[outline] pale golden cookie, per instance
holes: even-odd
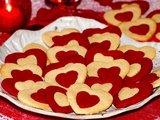
[[[120,46],[117,50],[119,50],[125,53],[125,52],[129,50],[140,51],[144,53],[144,57],[146,57],[150,59],[153,59],[155,57],[156,53],[156,51],[154,47],[148,46],[139,47],[139,48],[135,46],[131,45],[124,45]]]
[[[99,34],[95,34],[89,37],[88,38],[88,39],[91,45],[91,43],[101,43],[106,40],[110,42],[111,44],[110,48],[108,49],[111,50],[116,50],[120,43],[120,39],[119,35],[118,35],[114,33],[105,32],[107,33]]]
[[[159,87],[160,85],[160,73],[160,69],[154,71],[151,73],[155,73],[159,78],[159,79],[158,79],[151,83],[153,86],[153,88]]]
[[[67,64],[63,67],[49,71],[44,77],[44,80],[49,83],[55,86],[58,86],[63,88],[66,89],[71,85],[75,83],[84,83],[85,80],[87,76],[87,70],[86,66],[80,63],[69,63]],[[74,78],[73,80],[73,76],[75,75],[76,79]],[[58,76],[60,77],[57,77]]]
[[[102,62],[93,62],[88,65],[87,66],[88,76],[93,76],[98,77],[98,74],[97,73],[100,68],[104,68],[119,67],[120,68],[120,72],[119,76],[123,77],[122,78],[122,79],[128,74],[130,67],[129,63],[125,60],[123,59],[117,59],[119,60],[115,60],[113,61],[108,63]]]
[[[139,17],[140,19],[141,14],[141,10],[139,6],[133,4],[131,5],[126,5],[124,6],[120,9],[111,10],[107,11],[104,15],[104,18],[109,24],[117,26],[121,23],[125,21],[121,21],[117,19],[116,18],[115,16],[119,14],[123,14],[124,13],[125,15],[125,12],[131,12],[133,16],[132,15],[131,20],[128,21],[134,21],[138,19]],[[128,16],[124,16],[124,15],[121,17],[126,17]]]
[[[42,70],[39,66],[30,64],[26,65],[23,66],[12,63],[6,63],[2,65],[0,71],[3,78],[3,79],[8,78],[12,78],[11,72],[14,70],[22,70],[20,71],[25,70],[29,70],[33,72],[33,74],[38,74],[36,75],[42,76]]]
[[[59,62],[56,57],[56,55],[57,53],[62,51],[66,52],[71,51],[75,51],[76,52],[83,57],[85,57],[85,55],[87,51],[87,49],[81,46],[77,45],[68,44],[64,46],[56,46],[49,49],[48,48],[47,55],[47,56],[49,60],[51,63],[55,63]]]
[[[50,84],[45,82],[37,82],[35,83],[34,84],[30,89],[26,89],[19,91],[18,96],[18,100],[19,100],[26,105],[37,108],[41,109],[50,110],[51,110],[50,106],[48,104],[39,102],[33,99],[31,96],[33,93],[37,93],[39,91],[37,90],[44,89],[49,86],[50,86]]]
[[[140,18],[135,21],[123,22],[118,25],[118,26],[124,34],[135,40],[142,41],[146,41],[150,39],[155,32],[157,27],[157,25],[155,21],[153,19],[149,18]]]
[[[61,36],[74,32],[79,32],[77,29],[73,28],[67,28],[65,29],[64,29],[61,31],[60,32],[56,31],[48,31],[44,33],[43,32],[42,38],[43,42],[49,47],[51,47],[54,43],[52,40],[53,37],[57,36]]]
[[[72,108],[76,114],[92,114],[97,113],[104,110],[108,109],[111,105],[113,100],[113,98],[111,94],[107,92],[105,92],[102,90],[94,90],[90,88],[90,87],[85,84],[75,84],[71,86],[70,87],[67,92],[67,94],[68,100]],[[95,103],[94,103],[90,105],[87,104],[91,102],[95,102]],[[95,99],[94,98],[98,99],[97,103],[96,104]]]

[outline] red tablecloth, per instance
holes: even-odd
[[[0,97],[0,120],[39,120],[46,120],[57,119],[61,119],[63,120],[63,118],[58,118],[46,116],[30,112],[22,109],[16,106],[4,98]],[[108,120],[160,120],[160,98],[158,97],[156,97],[148,103],[142,107],[136,110],[131,111],[121,114],[115,116],[107,119]],[[86,8],[93,9],[99,12],[103,12],[110,8],[106,8],[103,6],[101,6],[101,10],[100,8],[99,10],[100,5],[94,2],[93,4],[93,0],[86,0],[88,1],[82,0],[83,2],[77,7],[79,8],[88,9]],[[43,5],[45,5],[44,1],[45,0],[38,0],[40,1],[34,0],[32,0],[33,4],[33,12],[32,18],[35,17],[36,12],[35,14],[34,12],[39,11],[37,10],[41,7],[45,7]],[[151,6],[150,11],[156,9],[160,8],[160,0],[158,3],[158,0],[147,0],[149,1]],[[1,45],[9,38],[11,34],[4,34],[0,33],[0,45]],[[92,3],[92,5],[85,4],[88,2]],[[117,1],[119,0],[114,0],[114,2]],[[95,7],[95,6],[99,6],[99,7]],[[122,0],[124,1],[126,0]],[[39,5],[40,3],[41,5]]]

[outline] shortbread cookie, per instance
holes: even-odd
[[[112,67],[110,68],[102,68],[98,70],[98,77],[87,77],[85,83],[85,84],[89,85],[92,89],[100,89],[110,93],[113,96],[118,93],[122,86],[123,81],[121,77],[119,75],[120,69],[117,67]]]
[[[74,32],[79,32],[77,29],[73,28],[66,28],[60,31],[61,32],[55,31],[48,31],[44,33],[43,32],[42,38],[43,42],[49,47],[51,47],[54,43],[52,40],[53,37],[57,36],[61,36]]]
[[[108,93],[102,90],[94,90],[90,88],[90,87],[85,84],[75,84],[71,86],[70,86],[67,92],[68,101],[70,104],[72,108],[76,114],[92,114],[97,113],[104,110],[108,109],[111,105],[113,100],[112,94],[111,96],[110,93]]]
[[[87,51],[87,49],[83,47],[78,45],[73,45],[75,46],[68,44],[64,46],[56,46],[49,49],[48,48],[47,55],[47,56],[49,60],[51,63],[55,63],[59,62],[57,58],[56,59],[56,54],[57,56],[58,52],[63,52],[61,51],[68,53],[66,52],[70,52],[81,55],[81,56],[85,57],[85,55]]]
[[[122,1],[114,2],[111,7],[113,8],[111,9],[120,9],[125,6],[128,5],[136,5],[140,7],[141,9],[141,13],[142,15],[146,13],[148,10],[150,6],[148,2],[143,0],[137,0],[139,1],[132,0],[134,1]]]
[[[118,59],[116,60],[115,60],[111,62],[107,63],[103,62],[93,62],[88,65],[87,66],[88,76],[91,76],[98,77],[98,70],[102,68],[107,68],[116,67],[120,68],[120,72],[119,75],[120,77],[121,75],[122,79],[126,76],[129,71],[130,67],[129,63],[125,60],[123,59]]]
[[[87,52],[85,56],[86,62],[87,64],[91,64],[89,63],[96,61],[102,62],[106,62],[107,63],[117,59],[125,59],[125,56],[123,52],[118,50],[112,50],[108,51],[105,49],[102,48],[104,47],[100,47],[96,48],[98,47],[92,47],[94,48],[90,48]]]
[[[135,59],[139,58],[146,57],[150,59],[153,59],[155,57],[156,53],[156,51],[154,47],[148,46],[138,47],[131,45],[124,45],[120,46],[117,50],[119,50],[125,53],[128,57],[127,58],[131,57],[130,58],[130,60],[128,58],[128,62],[129,61],[135,60],[133,59],[137,58]]]
[[[43,51],[39,49],[30,49],[25,52],[24,53],[18,52],[7,55],[5,59],[5,63],[13,63],[23,66],[21,65],[26,65],[30,64],[37,65],[43,69],[46,65],[47,59],[46,53]]]
[[[45,91],[46,98],[50,107],[51,107],[54,112],[61,113],[69,113],[73,112],[73,111],[68,101],[68,99],[66,95],[67,90],[64,89],[60,87],[56,86],[50,86],[46,88]]]
[[[151,95],[152,93],[153,88],[151,84],[146,82],[147,83],[142,82],[142,83],[140,82],[138,83],[136,83],[124,86],[122,88],[119,92],[119,93],[115,95],[113,100],[113,104],[116,108],[120,108],[127,107],[127,106],[135,104],[145,99]]]
[[[21,71],[17,70],[13,70],[12,73],[12,77],[14,78],[7,78],[2,81],[1,85],[4,90],[13,95],[17,97],[17,95],[20,90],[27,89],[31,88],[34,83],[35,82],[39,81],[43,81],[42,77],[41,77],[38,75],[32,73],[31,71],[27,70]]]
[[[56,36],[52,38],[52,40],[54,43],[55,44],[51,47],[58,46],[63,46],[69,44],[75,45],[79,45],[85,47],[87,50],[89,47],[89,42],[86,36],[85,36],[81,33],[71,33],[66,35],[60,36]]]
[[[59,86],[65,89],[68,89],[72,84],[79,83],[84,83],[85,80],[87,75],[87,71],[86,66],[80,63],[70,63],[66,64],[64,67],[56,68],[58,69],[53,69],[45,74],[44,79],[44,80],[52,85]]]
[[[24,65],[23,66],[12,63],[6,63],[2,65],[0,71],[3,78],[3,79],[8,78],[12,78],[12,75],[11,74],[13,70],[20,70],[20,71],[24,70],[28,70],[32,71],[33,74],[38,74],[36,75],[42,76],[42,70],[39,66],[30,64]]]
[[[149,18],[140,18],[135,21],[123,22],[118,25],[118,26],[124,34],[135,40],[142,41],[146,41],[150,39],[152,37],[156,30],[157,26],[156,22],[153,19]]]
[[[121,23],[123,22],[130,21],[134,21],[140,18],[141,14],[141,10],[139,6],[135,5],[128,5],[124,6],[124,7],[120,9],[110,10],[106,12],[105,11],[104,18],[109,24],[117,26]]]
[[[18,100],[19,100],[26,105],[33,107],[38,108],[40,109],[51,110],[50,106],[49,106],[47,101],[46,99],[45,92],[45,88],[49,86],[50,86],[50,84],[45,82],[37,82],[31,87],[33,88],[27,89],[26,89],[19,91],[18,96]]]

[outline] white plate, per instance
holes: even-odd
[[[41,44],[45,46],[47,48],[43,42],[42,41],[41,37],[44,32],[52,30],[56,30],[59,31],[65,28],[75,28],[81,31],[88,28],[103,28],[107,26],[94,20],[81,18],[79,17],[63,17],[58,19],[44,28],[38,31],[19,30],[14,33],[0,48],[0,67],[4,64],[4,60],[7,55],[14,52],[18,52],[17,51],[21,52],[24,46],[32,42]],[[66,118],[75,119],[88,119],[105,118],[117,115],[121,113],[139,108],[144,105],[149,101],[160,94],[160,88],[155,89],[152,95],[150,96],[146,99],[136,104],[129,106],[125,108],[117,109],[112,105],[109,109],[96,114],[90,115],[77,115],[74,113],[67,114],[57,113],[50,111],[38,109],[31,107],[25,105],[19,102],[16,98],[9,94],[4,91],[0,85],[0,96],[1,96],[9,100],[9,101],[23,109],[34,112],[40,114],[51,116]],[[121,45],[127,44],[131,44],[135,46],[139,47],[147,45],[155,47],[157,52],[156,56],[153,61],[153,66],[154,64],[153,70],[159,69],[160,67],[160,43],[150,42],[146,42],[144,43],[135,41],[124,35],[122,35],[121,40]],[[2,77],[0,77],[0,83],[3,81]]]

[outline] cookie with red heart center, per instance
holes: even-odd
[[[27,50],[27,51],[23,53],[19,52],[20,53],[16,53],[8,54],[10,55],[6,56],[5,61],[5,63],[13,63],[21,65],[34,64],[39,66],[43,69],[46,65],[47,59],[46,53],[43,51],[39,49],[31,49]]]
[[[134,60],[138,58],[146,57],[150,59],[153,59],[155,57],[156,53],[156,51],[154,47],[148,46],[137,47],[132,45],[124,45],[120,46],[117,50],[119,50],[123,52],[124,54],[125,52],[125,60],[126,58],[129,62],[130,61]]]
[[[148,2],[146,1],[141,0],[137,1],[133,0],[135,1],[122,1],[114,2],[111,7],[113,8],[111,9],[120,9],[126,5],[134,5],[132,4],[139,6],[141,9],[141,13],[142,15],[148,11],[149,7],[150,6]]]
[[[153,19],[149,18],[140,18],[134,21],[123,22],[118,25],[118,26],[124,34],[135,40],[142,41],[146,41],[150,39],[152,37],[156,30],[157,26],[156,22]]]
[[[56,69],[53,69],[47,72],[44,77],[45,81],[53,85],[63,87],[61,88],[68,89],[72,84],[79,83],[84,83],[85,79],[87,75],[87,71],[86,66],[80,63],[69,63],[64,66],[65,67],[60,67]]]
[[[85,84],[75,84],[70,86],[67,92],[68,101],[70,104],[72,108],[76,114],[92,114],[97,113],[101,111],[105,110],[111,106],[113,99],[112,95],[109,94],[111,93],[108,93],[102,90],[96,90],[92,89],[88,86]]]
[[[89,47],[89,42],[86,36],[85,36],[81,33],[71,33],[66,35],[60,36],[56,36],[52,38],[52,40],[54,43],[55,44],[51,47],[58,46],[62,46],[66,45],[70,42],[74,43],[72,44],[74,45],[76,41],[76,46],[77,44],[77,43],[81,46],[85,47],[87,50]]]
[[[49,86],[50,86],[50,84],[45,82],[37,82],[35,83],[34,83],[32,87],[29,89],[20,90],[18,94],[18,100],[27,105],[33,107],[41,109],[51,110],[50,106],[49,106],[47,101],[46,99],[45,92],[45,88]]]
[[[64,89],[60,87],[56,86],[50,86],[46,88],[45,91],[46,98],[48,103],[54,112],[63,113],[69,113],[73,112],[73,111],[70,105],[69,104],[68,99],[66,95],[67,90]]]
[[[95,48],[97,47],[92,47],[94,48],[90,48],[87,52],[85,56],[86,62],[87,64],[91,64],[90,63],[95,61],[104,62],[110,62],[117,59],[124,59],[125,57],[123,52],[122,51],[114,50],[106,51],[108,50],[103,49],[103,47],[99,48],[101,47]]]
[[[123,81],[121,77],[119,75],[120,69],[117,67],[113,67],[109,68],[102,68],[98,70],[98,76],[100,77],[87,77],[85,83],[86,84],[92,88],[93,89],[100,89],[110,93],[113,96],[118,93],[122,86]]]
[[[122,8],[120,9],[114,9],[113,11],[113,9],[106,12],[105,12],[104,16],[103,16],[106,21],[110,24],[116,26],[118,26],[120,23],[128,21],[134,21],[140,18],[141,14],[141,10],[139,6],[135,5],[127,5]]]
[[[107,50],[110,49],[108,50],[113,50],[117,49],[118,45],[119,47],[120,42],[121,32],[119,28],[115,26],[109,26],[105,28],[104,29],[94,28],[87,29],[83,31],[83,35],[84,33],[85,37],[86,35],[90,43],[90,48],[94,47],[103,46],[103,48]]]
[[[122,79],[126,76],[129,71],[130,67],[129,63],[125,60],[123,59],[118,59],[116,60],[115,60],[111,62],[107,63],[103,62],[93,62],[88,65],[87,66],[88,75],[90,78],[90,76],[94,77],[98,77],[98,70],[102,68],[107,68],[116,67],[120,68],[120,72],[119,75]]]
[[[1,85],[4,90],[13,95],[17,97],[17,95],[19,91],[20,90],[24,89],[28,89],[32,86],[32,83],[39,81],[43,81],[43,79],[39,76],[35,74],[34,75],[31,71],[27,70],[21,71],[17,70],[13,70],[12,73],[12,77],[14,78],[7,78],[2,81]],[[25,82],[27,83],[26,81],[30,82],[31,84],[28,84],[28,87],[25,83]]]
[[[72,33],[73,32],[78,32],[79,34],[79,31],[77,29],[73,28],[66,28],[60,31],[48,31],[44,33],[43,32],[42,38],[43,42],[49,47],[51,47],[54,43],[52,40],[53,37],[57,36],[61,36]]]
[[[128,85],[124,85],[120,91],[114,96],[113,104],[116,108],[120,108],[127,107],[127,106],[135,104],[143,100],[151,95],[152,93],[153,88],[151,84],[146,82],[147,83],[142,82],[142,83],[140,82],[138,83],[136,83]]]
[[[87,49],[81,46],[77,45],[68,44],[64,46],[56,46],[49,49],[48,48],[47,55],[47,56],[49,60],[51,63],[55,63],[59,62],[57,58],[57,54],[63,54],[63,56],[70,56],[70,54],[76,54],[77,56],[77,54],[83,57],[85,57],[85,55],[87,51]],[[65,52],[66,55],[64,55]]]
[[[2,65],[0,71],[3,78],[3,79],[8,78],[12,78],[12,74],[11,74],[13,70],[18,70],[23,71],[24,70],[28,70],[32,71],[33,74],[38,74],[36,75],[42,76],[42,70],[39,66],[31,64],[23,65],[24,66],[20,65],[19,65],[12,63],[6,63]]]

